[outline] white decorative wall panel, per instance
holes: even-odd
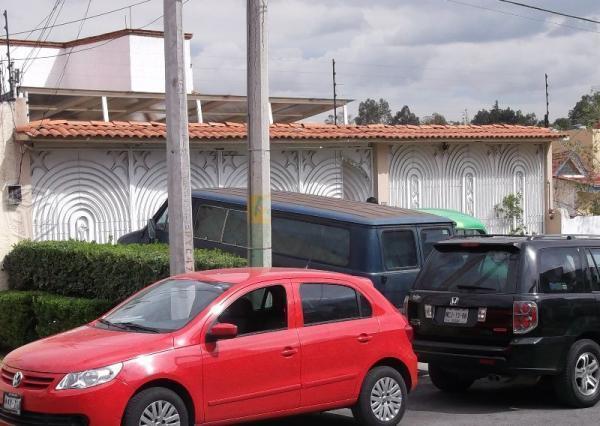
[[[502,233],[509,232],[510,224],[496,216],[494,208],[507,194],[519,192],[523,194],[523,224],[529,232],[541,233],[543,229],[544,214],[543,210],[544,182],[543,168],[544,160],[542,146],[535,144],[486,144],[478,142],[467,144],[452,144],[446,145],[421,143],[397,145],[393,149],[390,167],[390,200],[392,205],[408,208],[445,208],[459,210],[482,219],[490,232]]]
[[[136,149],[128,150],[54,149],[45,151],[37,150],[32,153],[33,211],[34,237],[43,240],[77,239],[104,242],[114,241],[125,233],[141,228],[167,198],[167,171],[164,151]],[[341,149],[280,149],[271,151],[273,189],[361,200],[372,195],[372,158],[370,149]],[[192,188],[223,187],[246,187],[248,168],[247,156],[244,151],[204,150],[192,149],[190,153]]]

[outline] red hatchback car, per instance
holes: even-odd
[[[85,326],[29,344],[8,354],[1,368],[0,393],[0,423],[109,426],[225,424],[350,406],[362,425],[393,425],[399,422],[405,412],[407,392],[417,383],[417,361],[411,346],[412,330],[403,316],[365,279],[336,273],[298,269],[261,269],[250,268],[199,272],[168,278],[142,290],[101,318]]]

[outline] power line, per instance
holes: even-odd
[[[552,10],[539,7],[518,2],[509,0],[498,0],[498,1],[515,5],[540,11],[552,14],[570,18],[584,21],[597,24],[600,24],[600,21],[574,15],[567,14],[565,13]]]
[[[17,35],[24,34],[30,32],[42,31],[43,30],[60,27],[80,22],[83,20],[87,20],[92,19],[110,14],[124,10],[147,3],[153,0],[144,0],[137,3],[134,3],[120,8],[107,11],[94,15],[88,16],[87,18],[68,21],[62,22],[58,24],[48,25],[40,28],[36,28],[13,33],[10,34],[11,37]]]
[[[84,48],[74,51],[51,55],[41,56],[37,56],[31,59],[32,61],[40,59],[46,59],[60,57],[78,53],[95,49],[103,46],[121,37],[122,36],[118,35],[105,41],[106,42],[97,45],[86,48]],[[142,26],[135,29],[141,30],[146,28],[152,25],[164,17],[164,15],[160,15],[159,17],[148,23]],[[22,61],[26,60],[26,58],[13,58],[12,61]],[[191,0],[187,0],[182,3],[186,4]],[[0,60],[1,63],[7,60]],[[78,22],[82,21],[80,19]]]
[[[554,21],[527,16],[522,15],[515,13],[470,3],[457,0],[447,0],[445,1],[465,6],[475,8],[483,10],[491,11],[502,14],[511,16],[518,17],[529,20],[538,22],[542,22],[554,25],[559,26],[565,27],[582,31],[600,34],[600,31],[585,28],[567,24]]]

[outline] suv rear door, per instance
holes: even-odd
[[[409,299],[407,314],[415,330],[415,339],[444,342],[451,341],[456,343],[505,346],[512,338],[513,304],[519,265],[520,251],[512,245],[500,245],[467,243],[465,244],[445,244],[437,245],[414,286]]]

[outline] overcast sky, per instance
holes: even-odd
[[[460,120],[466,108],[471,118],[482,107],[488,108],[497,99],[500,105],[535,113],[541,119],[545,113],[544,72],[548,72],[550,87],[550,119],[565,116],[579,98],[594,88],[600,89],[600,25],[547,14],[491,0],[270,0],[268,22],[270,42],[270,92],[275,96],[331,97],[331,59],[336,58],[340,98],[357,99],[349,111],[354,114],[360,100],[370,97],[387,99],[394,111],[406,104],[421,117],[437,111],[452,120]],[[184,11],[185,31],[193,33],[192,51],[196,90],[203,93],[245,94],[245,0],[189,0]],[[11,33],[35,28],[50,11],[56,0],[1,0],[0,8],[8,10]],[[526,3],[600,20],[600,0],[521,0]],[[81,37],[123,28],[129,12],[124,11],[84,22]],[[162,14],[162,0],[152,0],[131,10],[134,28],[144,26]],[[65,0],[58,22],[82,18],[89,0]],[[95,14],[141,1],[137,0],[92,0],[89,15]],[[63,41],[75,38],[79,30],[79,23],[54,29],[47,40]],[[147,28],[162,29],[162,19]]]

